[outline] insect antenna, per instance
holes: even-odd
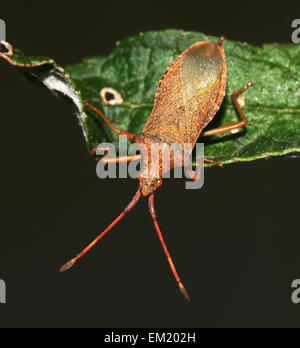
[[[129,212],[137,203],[139,200],[141,195],[140,188],[139,188],[131,201],[126,207],[123,211],[106,229],[91,243],[84,249],[74,258],[69,261],[62,267],[61,266],[60,272],[63,272],[68,270],[69,269],[84,255],[108,232]]]
[[[171,257],[164,240],[158,224],[157,219],[156,213],[154,205],[154,194],[152,193],[149,198],[149,211],[154,223],[154,225],[161,243],[169,263],[171,269],[179,286],[180,290],[185,298],[186,300],[190,301],[190,298],[187,292],[180,279],[173,262]]]

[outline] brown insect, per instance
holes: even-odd
[[[207,41],[198,41],[185,51],[168,67],[159,84],[155,97],[153,110],[142,132],[137,135],[115,128],[111,122],[106,118],[100,110],[85,101],[85,105],[97,113],[108,125],[115,132],[119,135],[123,135],[139,144],[143,144],[140,154],[115,158],[101,158],[105,162],[115,163],[136,160],[148,161],[146,169],[139,174],[140,184],[135,196],[124,210],[96,239],[74,258],[64,265],[60,270],[62,272],[67,270],[89,250],[133,208],[139,200],[141,195],[149,197],[149,210],[158,235],[172,271],[185,298],[189,301],[189,296],[180,279],[165,243],[158,224],[154,204],[154,192],[162,183],[162,174],[176,167],[185,165],[182,160],[183,156],[183,144],[190,143],[193,148],[199,136],[210,136],[246,126],[247,120],[236,99],[239,95],[252,85],[251,81],[243,88],[232,94],[232,100],[242,120],[233,124],[205,131],[203,130],[213,118],[220,107],[225,95],[227,76],[226,58],[224,51],[221,47],[224,40],[223,36],[218,44]],[[168,166],[163,166],[164,151],[159,153],[159,165],[151,169],[151,147],[152,143],[178,143],[182,146],[181,150],[174,153]],[[195,174],[191,170],[187,172],[191,179],[195,180],[199,178],[200,170]],[[209,159],[203,160],[223,167],[222,164]],[[109,150],[105,148],[99,148],[90,152],[95,155],[96,150]],[[145,149],[147,149],[149,156],[145,157]]]

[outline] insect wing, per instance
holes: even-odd
[[[162,140],[166,139],[170,142],[187,143],[195,143],[201,131],[213,117],[218,109],[222,101],[225,94],[226,78],[226,60],[224,51],[217,45],[211,42],[202,41],[204,42],[197,42],[179,56],[168,68],[162,78],[156,93],[154,108],[144,129],[149,134],[159,134]]]

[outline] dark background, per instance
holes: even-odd
[[[7,282],[7,305],[0,305],[0,327],[287,327],[300,327],[300,307],[291,303],[291,282],[300,276],[299,186],[299,159],[277,158],[227,166],[223,170],[218,168],[207,169],[205,187],[201,190],[185,190],[182,180],[168,180],[156,194],[156,203],[160,225],[178,270],[193,300],[188,304],[178,290],[157,237],[144,200],[95,248],[71,272],[59,274],[57,269],[88,243],[119,214],[134,194],[138,183],[133,180],[101,180],[96,177],[94,162],[87,153],[83,137],[71,106],[30,82],[5,62],[0,61],[1,88],[0,103],[1,113],[1,210],[0,277]],[[63,66],[78,62],[85,56],[107,54],[113,49],[116,41],[143,31],[170,28],[198,31],[219,36],[224,33],[227,37],[257,45],[273,42],[291,43],[291,21],[300,16],[300,4],[285,2],[211,2],[196,1],[172,2],[99,1],[51,2],[1,3],[0,16],[7,24],[7,40],[30,55],[43,55],[52,57]]]

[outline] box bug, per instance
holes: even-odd
[[[143,151],[146,147],[148,154],[151,154],[151,144],[156,143],[176,143],[183,144],[188,143],[192,144],[191,152],[199,136],[209,136],[233,130],[245,126],[247,120],[237,101],[237,97],[253,84],[249,81],[245,87],[232,94],[231,98],[241,118],[241,121],[225,126],[205,131],[205,127],[213,118],[219,109],[225,95],[227,76],[227,70],[225,53],[221,46],[224,40],[224,36],[217,44],[207,41],[196,42],[175,59],[167,69],[159,83],[155,96],[154,106],[150,116],[142,132],[136,135],[116,128],[104,115],[101,111],[86,101],[85,105],[99,115],[116,134],[125,136],[138,144],[143,144],[140,154],[113,158],[102,157],[102,161],[106,163],[128,162],[134,160],[148,161],[146,168],[139,176],[139,187],[133,198],[120,215],[89,245],[79,254],[64,265],[59,271],[63,272],[68,270],[129,212],[136,204],[141,196],[148,197],[149,211],[154,223],[155,228],[174,276],[184,297],[189,301],[189,296],[180,279],[164,240],[158,224],[154,203],[154,194],[156,189],[162,185],[162,173],[178,166],[184,166],[182,159],[182,149],[174,154],[168,167],[162,166],[164,155],[163,150],[159,155],[159,164],[155,169],[151,168],[151,156],[144,157]],[[192,170],[187,172],[191,179],[198,180],[200,173],[199,169],[196,175]],[[204,161],[222,166],[222,164],[209,159],[204,159]],[[110,150],[107,148],[99,148],[90,152],[95,155],[96,150]]]

